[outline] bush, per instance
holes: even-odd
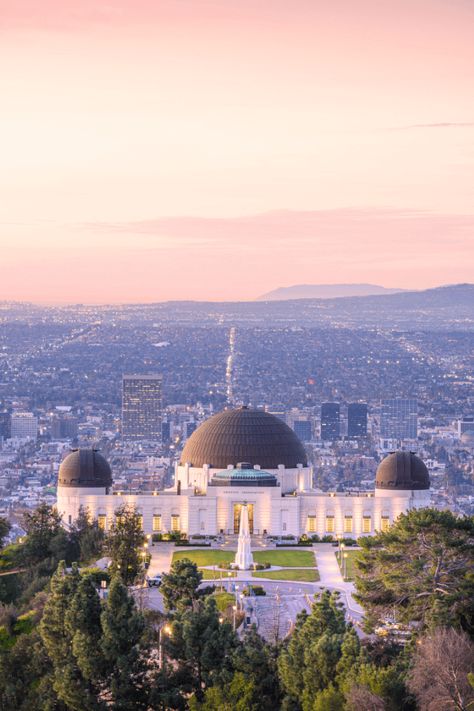
[[[351,538],[343,538],[341,542],[342,543],[346,546],[352,546],[357,545],[357,541],[355,539]]]
[[[321,538],[321,542],[326,543],[330,543],[334,542],[334,536],[330,534],[326,534]]]
[[[162,533],[153,533],[152,536],[152,542],[158,542],[162,541],[163,536]]]
[[[320,538],[318,534],[313,534],[310,538],[313,543],[320,542]]]
[[[254,563],[254,570],[265,570],[270,568],[271,566],[272,565],[268,562],[265,562],[261,563]]]
[[[175,546],[179,547],[180,546],[189,546],[206,547],[210,547],[212,543],[208,542],[196,541],[197,542],[190,541],[186,539],[182,539],[184,540],[175,541]]]
[[[102,581],[106,581],[108,586],[111,580],[111,576],[108,570],[103,570],[97,567],[81,568],[80,571],[81,575],[87,576],[91,577],[96,587],[100,587]]]
[[[264,588],[262,586],[256,585],[253,585],[246,587],[244,591],[243,592],[244,596],[254,595],[255,596],[266,596],[266,592]]]

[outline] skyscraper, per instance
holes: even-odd
[[[366,403],[350,403],[348,406],[348,427],[347,434],[349,438],[367,437],[367,412],[368,408]]]
[[[380,435],[384,438],[403,440],[404,439],[417,439],[417,400],[410,398],[396,398],[394,399],[383,399],[381,405],[381,414]]]
[[[306,442],[311,441],[312,437],[312,424],[310,420],[295,420],[293,424],[293,429],[295,433],[301,441]]]
[[[157,441],[161,440],[162,394],[162,376],[157,374],[143,375],[123,375],[122,402],[122,435],[124,439]]]
[[[335,440],[339,438],[340,434],[340,407],[339,403],[334,403],[329,402],[321,404],[321,440]]]

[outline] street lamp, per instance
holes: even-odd
[[[343,554],[343,576],[344,580],[346,580],[347,574],[347,562],[348,554],[347,552]]]
[[[237,606],[235,605],[232,606],[233,612],[233,629],[235,632],[236,626],[236,614]]]

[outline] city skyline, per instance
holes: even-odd
[[[389,287],[420,288],[470,281],[473,272],[472,137],[474,126],[471,25],[473,8],[468,3],[425,0],[398,3],[344,2],[338,8],[307,0],[228,4],[207,0],[197,3],[118,0],[109,6],[86,0],[79,5],[49,0],[40,7],[29,1],[2,8],[2,63],[13,69],[0,80],[4,105],[0,121],[2,159],[0,237],[2,253],[0,298],[53,303],[105,303],[162,301],[171,299],[248,300],[279,286],[302,283],[369,282]]]

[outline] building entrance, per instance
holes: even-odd
[[[241,510],[242,504],[234,504],[233,510],[234,528],[234,534],[238,535],[239,531]],[[247,504],[249,520],[250,535],[254,533],[254,504]]]

